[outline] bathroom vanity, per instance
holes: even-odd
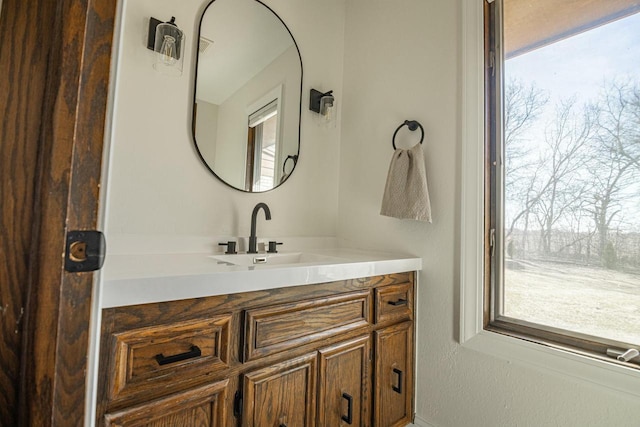
[[[348,260],[343,253],[342,262],[303,262],[291,265],[237,266],[211,258],[192,262],[210,266],[208,273],[203,266],[197,274],[143,278],[144,262],[128,265],[123,257],[120,273],[106,278],[102,319],[98,387],[97,426],[289,426],[404,426],[412,422],[414,379],[414,325],[416,278],[414,271],[421,268],[420,259],[372,256],[352,252]],[[236,290],[231,293],[221,281],[226,279]],[[148,263],[163,262],[156,257],[147,258]],[[159,283],[158,293],[153,290],[153,280]],[[177,289],[169,290],[171,281]],[[127,298],[135,304],[124,304]]]

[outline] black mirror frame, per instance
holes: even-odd
[[[302,111],[302,94],[304,75],[304,68],[301,53],[297,42],[289,28],[279,15],[270,7],[260,0],[253,0],[259,3],[268,10],[278,19],[289,34],[297,51],[300,62],[300,96],[298,112],[298,150],[295,156],[296,160],[291,171],[284,180],[268,190],[262,191],[251,191],[239,188],[227,182],[218,175],[207,162],[203,156],[198,146],[195,133],[196,109],[196,95],[198,75],[199,52],[197,55],[194,69],[193,88],[193,96],[191,120],[191,134],[195,150],[204,166],[220,181],[229,187],[245,193],[265,193],[274,190],[279,187],[285,182],[289,180],[295,169],[300,155],[301,141]],[[199,20],[197,40],[200,41],[202,24],[204,16],[208,9],[216,0],[211,0],[208,5],[204,8]],[[196,52],[198,48],[196,44]]]

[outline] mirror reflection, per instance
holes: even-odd
[[[207,7],[201,19],[193,111],[193,133],[196,147],[203,161],[212,172],[225,183],[237,189],[250,192],[268,191],[278,186],[289,177],[297,162],[299,149],[302,66],[299,50],[288,28],[274,12],[258,0],[214,0]]]

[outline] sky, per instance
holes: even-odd
[[[574,95],[581,101],[596,97],[605,80],[609,81],[615,78],[634,77],[640,81],[640,13],[630,16],[508,60],[505,68],[506,82],[512,77],[535,83],[540,88],[549,91],[553,99],[557,97],[567,98]]]

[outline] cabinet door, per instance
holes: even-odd
[[[168,397],[156,400],[117,412],[106,414],[105,419],[105,425],[111,427],[136,427],[140,426],[155,427],[224,427],[226,423],[226,402],[228,379],[205,386],[172,395]]]
[[[370,368],[370,335],[362,337],[320,350],[319,371],[318,414],[318,427],[358,426],[365,427],[370,426],[370,383],[371,379]]]
[[[244,375],[244,405],[242,426],[247,427],[311,427],[315,425],[316,385],[317,355],[315,352],[304,356],[280,363]]]
[[[413,331],[412,322],[409,321],[382,329],[375,332],[375,380],[376,386],[375,399],[374,426],[379,427],[396,427],[405,426],[412,421],[413,385]]]

